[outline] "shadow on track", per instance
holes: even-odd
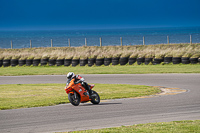
[[[82,106],[95,106],[106,105],[110,105],[119,104],[123,104],[121,103],[114,103],[102,102],[103,103],[95,104],[89,104],[91,103],[85,104],[80,105]]]

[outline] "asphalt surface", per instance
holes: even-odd
[[[0,132],[4,133],[9,132],[19,132],[23,133],[42,132],[50,132],[67,131],[91,129],[113,127],[125,125],[132,125],[142,123],[175,121],[180,120],[195,120],[200,119],[200,74],[131,74],[127,75],[119,74],[114,75],[82,75],[88,83],[101,83],[124,84],[146,85],[155,86],[162,86],[166,87],[186,89],[187,92],[175,95],[157,96],[159,97],[136,99],[123,99],[103,101],[98,105],[92,105],[91,103],[81,104],[80,106],[76,107],[69,104],[64,104],[55,106],[45,107],[27,108],[23,109],[3,110],[0,111]],[[0,77],[0,84],[14,84],[47,83],[65,83],[67,77],[59,75],[57,76],[16,76]]]

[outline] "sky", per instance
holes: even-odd
[[[40,29],[47,30],[87,29],[107,29],[130,28],[140,28],[163,27],[191,27],[200,26],[200,0],[0,0],[0,30],[36,30]]]

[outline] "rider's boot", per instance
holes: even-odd
[[[84,86],[86,90],[87,90],[89,94],[89,98],[91,99],[92,92],[93,92],[90,88],[88,84],[85,82],[84,81]]]

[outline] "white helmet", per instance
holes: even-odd
[[[75,75],[73,72],[69,72],[67,75],[67,77],[68,79],[72,79]]]

